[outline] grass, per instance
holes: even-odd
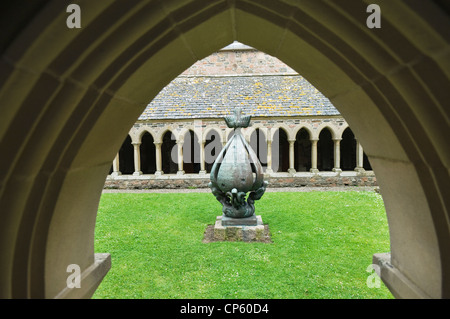
[[[368,288],[366,281],[370,273],[365,270],[372,262],[372,254],[382,252],[389,252],[389,237],[386,216],[381,196],[373,192],[325,192],[267,193],[256,204],[256,211],[270,227],[273,243],[216,242],[212,243],[202,243],[203,235],[207,225],[214,223],[216,216],[221,214],[221,206],[210,193],[167,194],[145,193],[107,193],[102,195],[97,219],[96,234],[96,252],[109,252],[112,258],[112,267],[92,298],[209,298],[213,299],[230,298],[300,299],[305,298],[335,299],[366,298],[393,298],[387,288],[382,283],[380,288]]]

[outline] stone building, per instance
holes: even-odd
[[[50,0],[38,1],[7,1],[0,13],[4,26],[1,33],[0,120],[0,283],[0,298],[89,298],[113,265],[109,253],[95,251],[94,238],[98,205],[111,164],[125,137],[147,105],[164,87],[195,62],[238,40],[277,57],[305,77],[337,107],[362,144],[377,178],[386,211],[390,235],[390,252],[370,251],[382,280],[396,298],[450,298],[450,149],[449,145],[450,25],[448,1],[439,0],[421,1],[369,1],[381,7],[381,28],[372,28],[367,25],[369,3],[362,1],[211,0],[155,1],[82,1],[82,27],[78,29],[67,28],[65,23],[69,15],[67,8],[73,1]],[[81,273],[81,288],[67,288],[67,265],[79,264]]]
[[[234,43],[195,63],[163,89],[147,107],[130,131],[115,159],[105,184],[106,188],[155,188],[206,187],[209,180],[209,173],[215,158],[231,136],[232,130],[226,126],[223,117],[232,113],[233,107],[241,107],[244,113],[252,116],[252,126],[243,130],[245,137],[257,154],[264,168],[265,176],[270,182],[270,187],[297,186],[376,185],[376,179],[363,149],[345,120],[327,98],[300,75],[278,59],[238,42]]]

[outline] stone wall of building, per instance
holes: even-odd
[[[194,76],[217,75],[240,75],[273,74],[297,74],[294,70],[279,60],[263,52],[252,49],[248,50],[241,50],[237,51],[229,50],[222,50],[211,55],[195,63],[191,67],[181,74],[181,76]]]
[[[277,174],[270,176],[264,178],[269,182],[268,188],[306,187],[336,187],[341,186],[346,187],[365,186],[376,187],[378,186],[376,178],[372,171],[367,171],[362,173],[351,172],[338,174],[330,173],[316,174],[300,173],[290,176],[286,176],[286,174]],[[104,189],[174,189],[207,188],[210,180],[208,174],[202,176],[189,174],[181,177],[176,175],[167,176],[142,176],[138,178],[132,176],[108,177],[105,183]]]

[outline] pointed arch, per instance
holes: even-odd
[[[177,150],[176,137],[174,133],[167,128],[161,138],[161,154],[162,170],[164,174],[176,174],[178,169],[178,154]]]
[[[331,171],[334,167],[334,150],[333,135],[332,131],[329,126],[325,126],[321,129],[317,146],[317,167],[319,171]]]
[[[270,130],[271,134],[270,138],[273,140],[277,130],[279,129],[283,129],[284,133],[285,132],[287,140],[293,140],[295,139],[295,135],[292,128],[290,128],[287,124],[283,123],[277,123],[273,125],[273,126]]]
[[[136,143],[140,143],[142,142],[142,138],[146,133],[150,135],[154,142],[157,135],[155,131],[146,125],[143,125],[138,128],[138,129],[129,131],[131,136],[132,136],[132,141]]]
[[[223,131],[218,127],[214,125],[207,125],[207,126],[203,131],[202,141],[205,142],[208,140],[208,136],[210,137],[212,133],[209,132],[214,131],[213,135],[216,136],[217,133],[217,135],[220,143],[223,143],[224,138]]]
[[[161,143],[163,142],[163,138],[166,133],[169,132],[173,135],[174,140],[177,141],[179,140],[179,133],[174,125],[165,125],[156,132],[154,139],[155,139],[155,143]]]
[[[183,136],[183,167],[184,171],[188,174],[199,173],[200,171],[200,147],[199,140],[201,141],[195,132],[191,129],[182,129],[180,136]]]
[[[220,130],[212,127],[210,127],[205,134],[205,148],[204,152],[205,156],[205,168],[206,172],[210,173],[215,160],[219,154],[223,147],[222,139],[222,135],[220,132]]]
[[[294,154],[295,152],[294,159],[295,159],[294,166],[297,172],[309,172],[312,166],[311,159],[311,146],[312,148],[311,139],[311,131],[307,127],[303,126],[296,133],[296,138],[294,148]]]
[[[297,136],[300,130],[303,130],[307,132],[311,140],[314,136],[314,130],[311,124],[307,123],[301,123],[301,124],[296,126],[294,132],[293,130],[294,136],[298,137]]]
[[[255,127],[250,134],[249,143],[252,149],[253,149],[257,156],[264,170],[265,169],[267,168],[267,158],[268,154],[267,139],[267,129],[265,133],[263,128],[259,127]]]
[[[140,156],[141,170],[143,174],[154,174],[156,171],[156,147],[155,147],[153,135],[146,130],[141,133],[140,140]]]
[[[135,168],[134,167],[134,152],[132,142],[130,135],[127,135],[121,146],[119,150],[119,170],[122,174],[126,175],[129,174],[133,174]]]
[[[357,145],[354,134],[348,125],[342,132],[342,139],[340,143],[340,149],[341,147],[340,154],[341,158],[340,159],[341,169],[344,171],[353,171],[356,166],[356,149]]]
[[[279,126],[275,129],[276,130],[272,129],[273,133],[272,138],[272,170],[275,172],[287,172],[289,168],[289,134],[283,126]]]
[[[323,130],[326,129],[330,132],[331,136],[332,139],[336,139],[340,138],[339,129],[338,127],[334,125],[329,122],[322,122],[314,131],[314,139],[319,139],[319,137]]]

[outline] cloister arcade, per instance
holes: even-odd
[[[315,127],[297,118],[297,124],[285,124],[283,120],[279,120],[277,124],[270,126],[264,125],[261,120],[256,119],[257,124],[243,130],[245,137],[257,154],[266,174],[271,175],[282,173],[296,174],[304,172],[317,173],[327,171],[338,173],[345,171],[365,172],[372,169],[361,145],[354,135],[351,129],[343,119],[339,118],[327,122],[323,119],[317,119],[321,123]],[[171,174],[183,175],[188,174],[198,174],[202,175],[209,173],[215,159],[233,133],[232,129],[219,125],[220,121],[197,120],[193,122],[187,119],[186,121],[155,128],[144,123],[138,128],[133,128],[127,136],[115,158],[110,170],[110,178],[126,175],[133,175],[135,179],[140,176],[152,174],[156,176]],[[292,118],[285,121],[292,122]]]

